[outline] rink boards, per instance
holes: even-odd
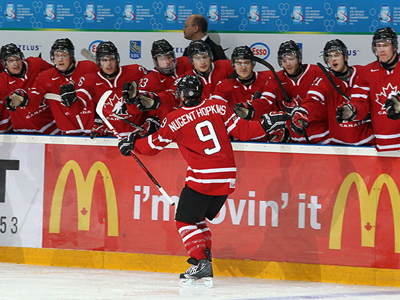
[[[399,286],[400,220],[400,196],[397,185],[400,181],[398,152],[377,153],[374,148],[297,145],[275,145],[251,143],[233,143],[238,170],[236,189],[211,225],[215,275],[241,276],[283,279]],[[174,210],[132,158],[122,156],[116,146],[117,139],[98,139],[7,135],[1,136],[0,215],[0,261],[19,263],[168,272],[180,272],[187,268],[187,255],[174,225]],[[185,179],[187,166],[174,144],[155,157],[139,157],[170,196],[177,201]]]

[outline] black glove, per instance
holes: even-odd
[[[292,118],[290,126],[293,131],[297,134],[301,136],[301,135],[305,135],[307,126],[308,126],[308,111],[304,108],[300,106],[297,107],[292,110]]]
[[[253,118],[255,111],[254,107],[249,103],[248,102],[245,102],[241,103],[236,103],[234,108],[233,109],[237,116],[246,120],[250,120]]]
[[[341,105],[337,107],[336,115],[336,119],[338,123],[342,123],[344,121],[351,121],[355,119],[357,115],[357,110],[355,106],[353,104],[349,103],[347,104]]]
[[[253,95],[252,100],[261,98],[262,96],[262,94],[258,91],[256,91]]]
[[[127,82],[123,84],[122,91],[123,98],[128,105],[135,104],[137,100],[136,98],[138,95],[138,86],[136,81],[131,81],[133,82]]]
[[[154,110],[158,109],[161,103],[160,99],[156,93],[151,92],[147,92],[140,95],[135,98],[135,103],[140,111],[144,112],[145,111]]]
[[[151,116],[147,118],[142,126],[144,129],[144,131],[140,133],[141,138],[142,137],[146,137],[158,131],[160,126],[160,121],[158,117],[156,116]]]
[[[287,112],[287,113],[292,115],[293,110],[297,107],[299,106],[299,102],[295,99],[293,98],[291,102],[283,101],[282,102],[283,109]]]
[[[69,83],[61,86],[60,89],[61,102],[64,106],[69,107],[77,100],[76,94],[75,87],[73,83]]]
[[[399,94],[393,94],[395,95],[390,95],[390,98],[387,99],[383,107],[387,112],[387,117],[390,119],[395,120],[400,119],[400,101]]]
[[[260,122],[264,130],[268,133],[274,130],[281,129],[285,127],[286,127],[286,121],[290,119],[291,118],[289,114],[288,114],[284,112],[281,111],[277,112],[271,112],[268,114],[261,115]]]
[[[15,111],[17,107],[25,107],[28,103],[29,101],[28,96],[25,90],[21,89],[17,89],[11,94],[5,98],[6,106],[7,109],[11,111]]]
[[[131,155],[129,151],[134,150],[134,145],[137,135],[135,132],[131,132],[128,137],[124,138],[120,141],[119,140],[118,146],[121,153],[125,156],[129,156]]]
[[[268,141],[271,143],[289,143],[290,141],[290,133],[288,129],[286,128],[280,128],[282,129],[273,130],[269,132],[268,137]]]

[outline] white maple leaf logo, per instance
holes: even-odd
[[[390,96],[389,96],[392,92],[397,94],[398,89],[397,86],[393,86],[392,83],[388,83],[387,87],[382,87],[382,91],[380,94],[376,94],[376,98],[375,101],[382,106],[382,110],[385,102]]]
[[[119,97],[114,93],[113,97],[111,98],[109,97],[105,103],[104,106],[104,108],[109,107],[111,107],[112,112],[118,115],[126,115],[127,113],[127,111],[125,103],[123,100],[123,97]]]

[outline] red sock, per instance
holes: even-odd
[[[208,226],[207,227],[207,222],[205,218],[203,218],[198,224],[197,222],[197,227],[202,230],[205,240],[205,242],[206,248],[211,250],[212,243],[211,238],[212,235],[210,230]]]
[[[194,223],[188,223],[176,221],[176,225],[179,233],[180,234],[185,247],[187,250],[190,256],[195,258],[198,260],[206,258],[205,252],[206,244],[205,237],[202,230],[198,228],[198,226]]]

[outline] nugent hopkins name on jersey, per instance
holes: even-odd
[[[216,104],[205,107],[200,107],[193,111],[191,111],[176,118],[168,124],[169,128],[173,132],[177,131],[180,128],[191,122],[196,120],[199,117],[212,115],[210,114],[218,114],[225,115],[226,113],[226,106],[217,104]],[[166,122],[166,118],[161,126],[164,127]]]

